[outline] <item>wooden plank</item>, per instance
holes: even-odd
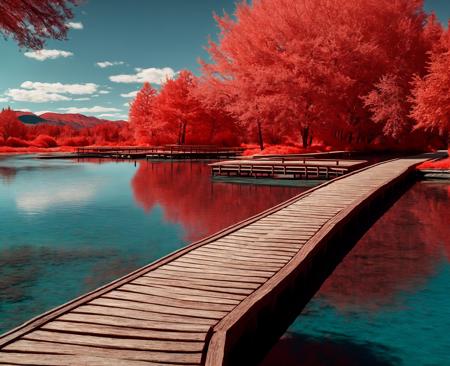
[[[231,275],[214,274],[210,273],[189,271],[185,270],[185,271],[178,269],[180,268],[171,267],[170,269],[162,268],[147,275],[147,277],[163,274],[176,276],[181,277],[188,279],[213,280],[219,282],[234,282],[254,284],[258,284],[263,283],[266,279],[265,277],[247,276],[238,275],[238,276]]]
[[[153,340],[151,341],[133,338],[126,338],[99,336],[81,335],[72,333],[37,330],[24,335],[23,339],[39,341],[56,342],[66,344],[81,345],[99,347],[103,347],[119,349],[127,349],[147,351],[180,352],[202,352],[203,348],[203,342],[197,342],[193,341],[189,342],[183,341]]]
[[[226,311],[230,311],[234,307],[233,305],[225,304],[210,303],[198,301],[174,299],[154,295],[135,292],[134,289],[130,290],[125,289],[121,289],[115,290],[105,295],[105,297],[110,298],[115,298],[148,303],[154,305],[163,305],[177,308],[203,310]]]
[[[277,233],[269,234],[263,237],[262,237],[257,241],[246,243],[237,242],[232,240],[225,240],[223,239],[214,243],[225,247],[230,246],[242,248],[246,248],[260,250],[270,250],[279,252],[285,254],[284,252],[288,252],[287,254],[298,251],[300,244],[296,245],[283,243],[284,242],[277,243],[277,245],[269,244],[266,241],[267,238],[273,237],[277,237]],[[308,238],[312,235],[303,235],[299,238]]]
[[[44,341],[22,340],[23,339],[3,347],[7,352],[1,352],[0,354],[2,357],[10,352],[29,352],[53,354],[58,354],[95,356],[105,358],[114,358],[127,360],[130,365],[134,365],[130,360],[163,363],[193,364],[198,365],[201,361],[201,352],[184,353],[176,352],[167,352],[147,351],[109,348],[103,347],[87,346]],[[113,362],[110,366],[116,365]],[[48,363],[43,364],[48,365]]]
[[[237,300],[219,297],[209,296],[208,297],[207,293],[196,290],[187,291],[183,294],[178,293],[174,291],[169,287],[164,288],[164,289],[156,287],[146,286],[130,283],[130,284],[122,286],[121,289],[127,291],[158,296],[165,298],[171,299],[193,301],[200,301],[204,303],[237,305],[240,302]]]
[[[206,251],[219,252],[225,255],[233,255],[242,256],[242,258],[246,257],[258,259],[267,259],[268,261],[279,262],[289,260],[290,256],[283,255],[279,255],[267,254],[262,252],[258,253],[255,251],[247,250],[243,249],[239,250],[238,249],[234,250],[228,250],[225,248],[221,248],[220,245],[208,244],[208,245],[198,250],[204,252]]]
[[[33,353],[1,352],[0,355],[0,365],[30,365],[53,366],[59,366],[63,365],[72,366],[86,365],[99,366],[109,366],[113,365],[122,366],[147,366],[162,365],[164,364],[144,361],[129,360],[113,358],[104,356],[100,357],[81,355],[70,355]]]
[[[265,258],[264,256],[260,256],[256,257],[257,256],[238,254],[234,254],[229,252],[216,250],[206,248],[202,248],[195,251],[196,254],[200,254],[212,257],[223,258],[227,258],[232,259],[250,261],[248,262],[266,263],[274,265],[280,265],[278,264],[284,265],[289,260],[285,259],[275,259]]]
[[[184,271],[194,269],[196,269],[196,272],[210,273],[219,274],[225,274],[230,273],[230,270],[226,268],[224,269],[217,266],[195,264],[184,262],[179,261],[175,261],[171,264],[164,267],[167,268],[179,268]],[[268,278],[272,276],[273,272],[266,271],[262,270],[256,270],[246,269],[242,270],[236,269],[232,271],[234,276],[242,275],[243,276],[254,276]]]
[[[273,271],[277,270],[283,266],[282,264],[272,264],[260,262],[253,262],[242,260],[234,259],[219,257],[215,257],[194,253],[191,254],[179,259],[184,262],[186,261],[196,263],[203,263],[212,265],[223,266],[227,268],[231,268],[244,269],[248,268],[251,269],[265,269]]]
[[[306,239],[294,240],[287,242],[283,240],[285,238],[279,238],[277,237],[273,238],[265,238],[260,241],[250,245],[249,244],[245,245],[239,243],[223,242],[217,243],[221,248],[225,248],[231,250],[238,249],[245,249],[263,253],[268,253],[277,252],[281,253],[287,257],[294,255],[302,246],[307,240]],[[279,245],[282,248],[278,248]]]
[[[113,314],[114,315],[106,315],[100,314],[102,310],[107,310],[104,308],[98,310],[96,314],[92,314],[72,312],[61,316],[58,320],[62,321],[82,323],[86,323],[118,326],[122,327],[139,328],[153,330],[162,330],[170,332],[176,331],[181,332],[191,332],[206,333],[209,329],[209,325],[199,324],[192,324],[176,322],[160,321],[150,321],[142,319],[127,318]],[[120,315],[125,315],[124,313],[120,313]]]
[[[135,306],[140,306],[141,308],[155,313],[172,314],[176,315],[181,313],[184,315],[188,316],[212,319],[219,319],[226,315],[226,311],[210,310],[201,309],[190,307],[183,307],[183,308],[172,305],[163,305],[151,303],[143,300],[149,299],[148,301],[156,301],[154,296],[146,295],[142,295],[134,293],[116,290],[115,290],[92,302],[105,299],[122,300],[126,301]],[[203,303],[198,303],[198,307],[206,305]],[[221,305],[224,307],[227,305]]]
[[[202,285],[207,287],[203,289],[208,289],[209,285],[212,288],[226,288],[232,290],[253,290],[261,285],[260,284],[251,282],[241,281],[229,281],[223,280],[207,279],[196,277],[192,274],[188,273],[183,275],[179,272],[173,272],[169,273],[160,271],[150,273],[142,277],[142,279],[147,278],[145,279],[150,280],[154,283],[157,282],[157,279],[166,279],[179,280],[179,283],[189,287],[192,285]]]
[[[54,331],[85,335],[97,335],[113,337],[120,337],[137,339],[158,340],[192,341],[205,342],[206,332],[200,333],[202,332],[176,332],[143,328],[136,326],[131,327],[127,326],[119,326],[116,324],[111,325],[99,324],[95,324],[79,321],[71,321],[55,320],[44,325],[41,329],[49,331]]]
[[[213,324],[215,320],[220,319],[223,315],[222,313],[218,314],[216,313],[210,314],[199,311],[192,310],[190,314],[179,309],[177,313],[174,308],[154,305],[150,306],[149,304],[112,298],[108,298],[100,297],[102,298],[97,298],[91,301],[90,304],[108,307],[114,307],[131,310],[138,310],[146,312],[149,314],[154,314],[152,319],[146,318],[149,320],[159,320],[166,319],[169,321],[176,321],[176,319],[181,322],[189,323],[196,322],[202,324]]]
[[[295,253],[299,250],[279,251],[270,247],[264,247],[263,245],[259,246],[257,244],[253,246],[246,246],[238,244],[228,243],[219,243],[215,244],[208,244],[208,248],[220,249],[221,250],[230,251],[234,253],[245,253],[253,255],[255,253],[263,255],[269,258],[275,258],[288,259],[292,257],[293,253]]]

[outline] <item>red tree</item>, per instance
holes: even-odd
[[[66,38],[68,28],[66,24],[67,20],[74,17],[69,5],[76,5],[80,0],[2,0],[0,3],[0,33],[6,37],[12,37],[17,41],[20,46],[36,49],[42,48],[46,39],[51,38],[60,40]]]
[[[15,112],[9,108],[1,110],[3,111],[0,114],[0,136],[2,136],[5,141],[11,137],[18,138],[24,138],[26,133],[25,126],[18,120]]]
[[[185,144],[188,129],[195,129],[195,125],[199,122],[200,115],[204,112],[199,100],[194,97],[193,92],[196,86],[196,79],[191,72],[185,70],[180,72],[179,76],[175,79],[167,80],[157,98],[157,117],[163,127],[164,132],[179,144]]]
[[[422,78],[418,77],[413,81],[414,93],[413,98],[411,98],[413,105],[411,116],[417,121],[417,128],[436,130],[442,135],[447,137],[447,142],[450,150],[450,34],[448,33],[442,37],[441,44],[433,50],[428,68],[428,74]]]
[[[203,63],[203,81],[221,89],[220,95],[227,97],[226,109],[250,129],[256,129],[259,142],[262,148],[264,138],[273,135],[279,140],[287,137],[300,140],[304,147],[311,143],[313,135],[322,138],[332,135],[337,139],[348,144],[369,143],[376,137],[385,134],[397,136],[408,131],[408,104],[409,82],[415,74],[423,75],[432,39],[440,31],[432,18],[427,23],[421,0],[401,0],[393,2],[389,0],[308,0],[304,1],[284,0],[257,0],[250,4],[245,2],[238,5],[235,17],[216,17],[221,31],[218,43],[210,42],[209,53],[213,63]],[[382,118],[387,104],[397,99],[395,120]],[[395,89],[385,87],[387,78],[396,81]],[[372,113],[378,116],[371,121]],[[376,101],[376,92],[380,96]]]
[[[135,132],[135,138],[137,142],[144,142],[146,143],[154,141],[158,130],[158,126],[155,119],[155,102],[157,91],[147,82],[146,82],[136,96],[135,100],[131,104],[129,114],[129,120]]]

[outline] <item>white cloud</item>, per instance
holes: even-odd
[[[82,98],[78,98],[72,99],[75,101],[87,101],[91,99],[88,97],[80,97]]]
[[[58,110],[73,114],[83,113],[88,113],[93,114],[100,113],[121,112],[121,110],[116,108],[111,107],[95,106],[93,107],[79,107],[81,108],[76,107],[58,108]]]
[[[38,103],[49,102],[68,101],[73,99],[65,94],[74,95],[90,95],[96,92],[99,86],[93,83],[75,84],[49,83],[26,81],[20,85],[20,88],[12,89],[8,89],[5,95],[9,97],[11,100],[16,101]],[[83,98],[79,98],[76,100],[89,100],[89,98],[84,97]]]
[[[100,93],[98,94],[108,94],[111,92],[106,90],[102,90],[98,92]]]
[[[129,74],[113,75],[108,78],[113,82],[120,83],[142,83],[147,82],[159,85],[163,83],[168,79],[172,79],[176,74],[174,70],[170,67],[160,68],[149,68],[145,69],[137,68],[135,69],[136,73],[134,74]]]
[[[17,101],[37,103],[50,102],[63,101],[67,101],[71,99],[61,94],[53,93],[49,93],[45,91],[32,89],[33,90],[19,89],[9,89],[6,93],[12,100]]]
[[[120,119],[124,119],[128,118],[128,116],[124,114],[118,113],[105,113],[101,114],[97,117],[104,118]]]
[[[43,50],[31,51],[26,52],[23,54],[27,57],[42,61],[49,59],[54,59],[62,57],[65,58],[72,56],[73,56],[73,53],[68,51],[59,50],[55,50],[41,49]]]
[[[18,108],[17,111],[24,112],[31,112],[31,110],[26,108]]]
[[[34,112],[34,114],[39,116],[46,113],[54,113],[51,111],[46,110],[42,111],[38,111]]]
[[[0,97],[0,102],[8,102],[9,100],[9,98],[5,97]]]
[[[131,103],[127,102],[123,104],[124,106],[128,107],[131,105],[129,104]]]
[[[69,28],[77,30],[82,30],[84,27],[82,23],[80,22],[70,22],[66,23],[67,24],[65,25]]]
[[[139,91],[131,91],[131,92],[123,94],[120,94],[121,97],[128,98],[135,98],[138,92]]]
[[[125,63],[122,61],[104,61],[102,62],[98,62],[95,64],[101,68],[105,68],[113,66],[122,65]]]
[[[26,81],[21,84],[21,88],[39,90],[44,92],[53,93],[57,93],[77,95],[92,94],[96,92],[98,88],[98,85],[93,83],[75,84],[50,83],[34,82],[30,81]]]

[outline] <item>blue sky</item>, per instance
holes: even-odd
[[[209,36],[215,37],[217,29],[212,13],[233,12],[235,0],[128,0],[124,3],[120,0],[88,0],[85,4],[76,9],[68,41],[48,41],[43,52],[36,54],[19,48],[13,41],[0,39],[1,60],[0,77],[0,108],[10,105],[15,110],[48,111],[66,113],[81,113],[111,119],[122,119],[127,117],[128,109],[127,103],[131,100],[131,93],[139,89],[142,80],[154,80],[156,85],[167,76],[186,68],[198,73],[197,59],[208,57],[204,49]],[[450,16],[450,0],[426,0],[426,10],[434,10],[445,24]]]

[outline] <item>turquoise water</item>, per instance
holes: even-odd
[[[159,258],[192,242],[270,207],[291,197],[305,189],[297,187],[278,187],[266,185],[231,184],[212,181],[207,163],[173,162],[116,162],[49,160],[38,160],[30,156],[0,156],[0,334],[37,315]]]
[[[412,187],[366,234],[338,267],[260,366],[338,365],[450,365],[450,182],[419,182]]]

